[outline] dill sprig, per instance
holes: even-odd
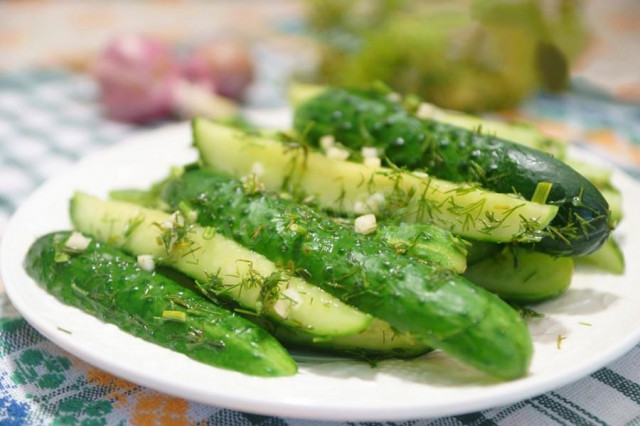
[[[538,182],[534,191],[533,195],[531,199],[532,202],[542,204],[546,204],[546,202],[553,186],[553,183],[549,182]]]

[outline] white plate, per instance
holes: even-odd
[[[24,272],[22,264],[26,251],[35,238],[49,231],[69,228],[68,201],[74,190],[82,190],[104,197],[110,188],[143,187],[165,176],[170,166],[193,161],[197,155],[190,146],[190,132],[185,124],[146,133],[84,160],[42,186],[25,202],[12,219],[3,238],[0,267],[6,290],[16,308],[35,328],[62,348],[96,366],[121,377],[179,397],[224,407],[268,415],[330,420],[391,420],[459,414],[510,403],[545,392],[583,377],[619,357],[640,340],[640,279],[640,245],[639,184],[618,172],[613,179],[624,193],[625,220],[619,230],[628,264],[626,275],[619,277],[593,271],[582,271],[576,274],[571,289],[559,298],[536,307],[547,317],[531,321],[530,326],[535,344],[535,353],[529,375],[519,380],[503,383],[494,381],[437,352],[417,360],[381,362],[375,369],[364,363],[327,358],[300,359],[300,373],[293,377],[268,379],[252,377],[211,367],[129,335],[82,312],[59,302],[36,285]],[[558,349],[557,342],[559,334],[565,338]]]

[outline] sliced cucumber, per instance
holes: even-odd
[[[473,131],[480,131],[485,134],[491,134],[504,139],[548,153],[560,159],[564,159],[568,143],[564,141],[552,138],[544,134],[532,126],[524,123],[510,123],[467,114],[456,111],[443,109],[432,104],[422,102],[416,112],[416,116],[420,118],[431,119]],[[326,86],[297,83],[291,86],[289,90],[289,99],[294,107],[300,105],[327,90]]]
[[[472,265],[481,261],[487,259],[496,255],[504,248],[504,245],[488,242],[473,241],[469,241],[470,246],[467,249],[467,265]]]
[[[206,167],[236,177],[244,177],[258,170],[260,182],[270,191],[290,190],[313,197],[321,207],[348,214],[358,214],[368,210],[383,216],[410,222],[431,222],[456,234],[477,240],[498,242],[523,241],[537,241],[540,237],[539,232],[549,224],[557,212],[557,207],[529,202],[513,195],[493,193],[463,184],[458,184],[387,168],[374,168],[361,164],[333,159],[316,152],[309,152],[297,145],[292,146],[257,137],[202,119],[193,121],[194,142]]]
[[[270,331],[279,341],[289,347],[310,349],[367,360],[376,360],[392,358],[413,358],[429,352],[431,348],[409,333],[401,333],[394,330],[388,323],[375,318],[368,328],[357,334],[324,338],[318,338],[294,328],[284,327],[277,327]]]
[[[486,259],[469,266],[464,275],[471,281],[497,294],[502,298],[522,302],[536,302],[556,296],[566,290],[570,284],[573,271],[573,259],[565,257],[554,257],[541,253],[517,247],[506,247],[497,255]]]
[[[597,251],[589,255],[577,259],[578,264],[590,265],[613,274],[620,275],[624,274],[625,266],[624,255],[618,244],[614,238],[610,237],[606,243]]]
[[[519,377],[525,374],[531,353],[531,341],[526,326],[516,312],[496,296],[470,283],[466,279],[447,270],[397,254],[386,241],[342,225],[311,207],[265,193],[257,181],[250,177],[243,181],[202,169],[190,169],[167,186],[163,196],[169,205],[192,209],[197,212],[197,221],[202,225],[215,227],[226,236],[303,276],[308,281],[361,310],[387,322],[396,329],[411,333],[433,348],[438,348],[486,372],[505,379]],[[490,342],[491,351],[478,351],[478,347],[486,346]]]
[[[371,317],[352,308],[320,289],[299,278],[286,276],[268,259],[208,229],[192,225],[181,228],[169,214],[123,202],[106,201],[81,193],[76,193],[71,202],[71,219],[76,228],[100,241],[111,244],[135,255],[151,255],[157,262],[170,265],[198,281],[202,289],[218,296],[231,298],[245,308],[263,313],[272,319],[290,326],[299,327],[310,333],[318,335],[337,335],[357,333],[367,327],[371,321]]]
[[[389,160],[398,166],[417,171],[427,171],[431,176],[459,183],[476,182],[487,190],[505,194],[515,193],[529,200],[535,200],[539,185],[551,185],[542,202],[559,207],[546,236],[534,245],[536,250],[553,255],[566,256],[579,256],[591,253],[604,243],[610,232],[609,212],[607,202],[593,184],[570,167],[547,153],[482,132],[473,131],[430,119],[421,119],[406,110],[402,104],[376,91],[371,91],[330,88],[296,108],[294,119],[294,128],[301,139],[314,148],[321,146],[320,141],[330,135],[350,150],[358,152],[364,149],[382,151]]]
[[[295,362],[278,342],[264,330],[249,321],[210,302],[193,291],[158,273],[145,270],[136,264],[136,259],[102,243],[91,241],[82,249],[67,250],[73,234],[69,232],[57,232],[40,237],[30,248],[25,259],[25,268],[30,276],[54,296],[64,303],[81,309],[94,316],[140,338],[184,354],[207,364],[258,376],[286,376],[295,374],[297,369]]]
[[[432,119],[469,130],[482,132],[484,134],[494,135],[502,139],[508,140],[516,143],[522,145],[548,153],[559,159],[563,159],[566,153],[567,143],[550,137],[544,134],[533,127],[522,123],[512,124],[496,120],[487,119],[458,112],[441,109],[431,104],[423,103],[417,111],[416,116],[420,118]]]

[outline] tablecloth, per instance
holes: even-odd
[[[70,424],[92,425],[115,424],[190,424],[287,426],[314,424],[351,425],[356,423],[329,423],[259,416],[188,401],[166,395],[113,376],[94,367],[55,346],[36,331],[17,313],[4,293],[0,291],[0,425],[43,424]],[[133,133],[146,130],[107,121],[101,115],[92,81],[84,75],[47,71],[23,71],[0,75],[0,239],[12,212],[43,181],[61,171],[86,154],[106,147]],[[481,412],[444,418],[367,424],[414,425],[548,425],[562,424],[603,425],[640,424],[640,344],[618,360],[575,383],[512,405],[498,407]],[[640,106],[620,105],[572,93],[561,97],[540,95],[525,104],[515,115],[530,118],[549,131],[572,138],[592,150],[598,151],[640,179]]]

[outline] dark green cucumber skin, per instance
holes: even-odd
[[[295,362],[275,338],[253,323],[204,299],[196,293],[157,273],[145,271],[139,268],[135,259],[113,248],[94,242],[82,253],[71,255],[69,261],[57,262],[54,257],[58,246],[68,238],[70,232],[57,232],[40,237],[30,248],[25,260],[25,269],[32,278],[63,303],[79,308],[106,322],[114,324],[124,331],[148,341],[184,354],[198,361],[218,367],[258,376],[284,376],[296,374],[297,368]],[[165,309],[186,312],[186,321],[162,319],[162,314]]]
[[[608,204],[596,187],[570,167],[548,154],[489,135],[471,131],[431,120],[420,119],[405,110],[401,105],[373,92],[339,89],[329,89],[297,107],[294,118],[294,127],[299,134],[304,135],[305,142],[317,147],[321,136],[332,135],[343,144],[355,150],[367,145],[382,148],[389,160],[397,166],[424,170],[436,177],[456,182],[477,182],[487,189],[501,193],[518,193],[530,200],[539,182],[554,183],[546,203],[560,206],[551,226],[562,231],[560,235],[551,233],[534,246],[536,250],[559,256],[580,256],[593,252],[602,245],[610,233]]]
[[[467,266],[470,266],[481,261],[492,257],[496,255],[501,252],[505,245],[496,243],[488,242],[473,241],[469,241],[469,245],[467,248]]]
[[[526,374],[532,351],[532,343],[526,326],[517,313],[503,301],[455,274],[396,254],[384,241],[354,232],[309,207],[262,193],[246,194],[241,182],[203,170],[195,169],[186,172],[167,186],[163,197],[169,205],[176,207],[182,200],[198,211],[197,221],[202,225],[215,227],[218,232],[261,254],[284,267],[293,269],[307,280],[346,302],[385,321],[398,330],[413,333],[431,347],[444,349],[452,355],[492,375],[506,379],[513,379]],[[492,347],[491,354],[478,349],[482,344]]]

